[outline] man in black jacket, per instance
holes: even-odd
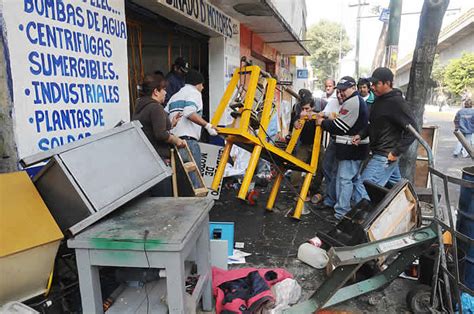
[[[414,135],[409,132],[405,127],[409,124],[416,128],[416,124],[411,111],[399,90],[393,88],[393,74],[390,69],[383,67],[379,67],[373,72],[372,77],[373,88],[376,98],[370,112],[368,134],[355,135],[353,143],[357,145],[361,139],[368,135],[370,139],[370,148],[372,152],[372,156],[369,161],[360,178],[360,182],[366,181],[370,181],[379,185],[384,186],[390,181],[390,183],[395,183],[401,180],[399,165],[399,158],[409,147],[415,139]],[[354,199],[357,203],[363,199],[370,200],[370,199],[363,185],[358,183]]]
[[[337,163],[336,190],[336,204],[334,205],[335,217],[338,220],[342,219],[345,214],[351,210],[351,199],[358,180],[361,162],[367,158],[368,154],[368,142],[361,142],[355,145],[351,142],[354,135],[358,134],[367,127],[368,121],[368,112],[366,104],[362,97],[358,94],[355,79],[346,75],[338,82],[336,87],[341,94],[343,102],[337,118],[332,120],[321,118],[317,118],[317,124],[320,124],[324,131],[328,131],[333,139],[336,151],[336,160],[332,161]]]

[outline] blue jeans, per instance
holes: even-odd
[[[198,169],[199,172],[201,168],[201,154],[200,147],[197,140],[195,140],[187,139],[186,141],[188,146],[195,161]],[[187,149],[183,148],[179,148],[179,152],[183,159],[183,162],[189,162],[190,160],[188,157]],[[200,182],[197,177],[195,173],[190,173],[190,177],[193,185],[195,188],[200,186]]]
[[[351,200],[355,185],[360,184],[359,177],[359,172],[362,161],[360,160],[342,160],[338,162],[336,182],[336,191],[337,201],[334,207],[335,211],[335,218],[340,219],[347,213],[351,210]]]
[[[363,199],[370,200],[366,190],[363,184],[364,181],[370,181],[381,186],[385,186],[389,182],[393,185],[400,181],[401,177],[399,167],[399,158],[396,162],[389,163],[386,156],[378,155],[373,155],[370,159],[366,167],[360,177],[356,185],[356,189],[354,197],[355,202],[358,203]]]
[[[326,192],[324,200],[324,205],[331,207],[335,206],[337,198],[336,193],[336,180],[338,165],[336,158],[336,148],[334,143],[331,139],[325,151],[324,159],[322,163],[322,169],[324,177],[326,184]]]
[[[454,151],[453,150],[453,155],[457,156],[458,155],[462,153],[462,157],[468,157],[468,153],[464,148],[460,142],[458,142]],[[468,143],[472,146],[473,144],[473,138],[472,133],[462,133]]]

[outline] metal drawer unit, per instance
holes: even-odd
[[[28,157],[22,160],[23,166],[28,166],[50,158],[47,164],[33,179],[35,185],[53,216],[63,232],[67,231],[74,235],[153,186],[172,174],[166,166],[144,134],[138,121],[134,121],[115,128],[93,135],[83,140],[65,145],[57,148]]]

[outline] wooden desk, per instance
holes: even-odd
[[[202,296],[203,309],[207,311],[212,310],[211,279],[211,270],[210,266],[208,213],[214,201],[204,198],[142,198],[131,203],[116,211],[108,217],[92,226],[68,241],[68,246],[75,249],[79,276],[83,313],[103,313],[99,274],[99,266],[158,268],[164,268],[166,272],[167,288],[167,299],[170,313],[185,313],[185,274],[184,263],[194,250],[199,279],[192,296],[197,303]]]

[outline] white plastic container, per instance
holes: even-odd
[[[303,262],[315,268],[320,269],[324,269],[326,266],[329,260],[328,256],[325,250],[324,250],[309,243],[304,243],[299,246],[297,258]]]

